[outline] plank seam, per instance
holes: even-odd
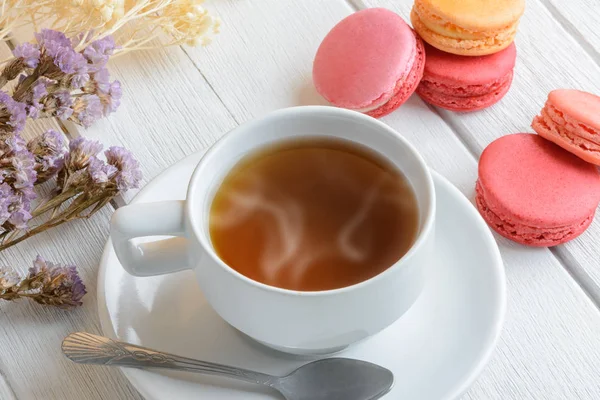
[[[552,254],[557,258],[564,268],[578,285],[599,311],[600,311],[600,288],[594,282],[594,281],[581,265],[578,260],[573,257],[571,253],[562,246],[558,246],[549,249]]]
[[[359,9],[367,8],[361,0],[345,0],[349,7],[353,9],[354,12],[361,10]]]
[[[561,13],[551,1],[547,0],[539,0],[539,2],[543,7],[547,9],[550,14],[559,25],[577,42],[596,64],[600,66],[600,52],[594,48],[594,47],[570,20]]]
[[[219,94],[215,89],[211,83],[207,78],[203,72],[195,62],[194,60],[189,54],[183,46],[179,46],[186,56],[190,61],[194,67],[200,74],[209,87],[223,106],[229,115],[234,121],[237,125],[241,125],[240,124],[236,117],[223,100]]]

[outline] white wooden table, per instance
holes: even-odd
[[[408,20],[412,0],[212,0],[206,5],[224,20],[222,32],[209,48],[173,48],[135,53],[113,60],[110,68],[124,86],[124,101],[117,113],[86,130],[74,128],[64,133],[70,137],[81,135],[100,140],[107,145],[121,145],[132,149],[141,162],[146,183],[170,165],[192,152],[208,147],[233,126],[275,109],[295,105],[324,104],[311,85],[311,63],[321,39],[336,22],[359,8],[382,6],[392,9]],[[573,242],[550,249],[533,249],[520,246],[498,237],[508,277],[508,312],[503,334],[493,359],[464,399],[600,399],[600,219],[596,219],[588,231]],[[400,109],[382,120],[413,141],[432,167],[452,182],[469,197],[473,198],[478,156],[487,144],[503,134],[532,131],[529,125],[551,89],[566,87],[581,89],[600,94],[600,34],[596,27],[600,11],[598,0],[528,0],[517,41],[518,61],[513,87],[503,101],[489,110],[462,115],[427,107],[416,95]],[[0,399],[141,399],[119,370],[77,366],[60,356],[60,343],[66,334],[79,330],[100,333],[96,303],[96,276],[102,248],[107,238],[111,207],[127,203],[135,193],[130,192],[87,221],[77,221],[38,236],[0,254],[0,264],[25,270],[38,252],[49,260],[78,264],[89,290],[82,308],[67,312],[24,302],[0,305]],[[35,135],[57,122],[47,121],[30,128],[26,135]],[[9,49],[1,48],[1,59]]]

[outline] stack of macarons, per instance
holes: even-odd
[[[571,240],[583,233],[591,223],[600,200],[600,174],[595,164],[600,166],[600,97],[576,90],[555,90],[550,93],[547,101],[540,114],[534,118],[532,126],[539,135],[523,133],[504,136],[491,143],[482,153],[478,167],[479,176],[476,186],[476,204],[481,214],[491,228],[503,236],[522,244],[533,246],[554,246]]]
[[[519,20],[524,11],[524,0],[416,0],[410,17],[414,30],[398,15],[384,8],[365,9],[348,16],[336,25],[325,37],[316,54],[313,66],[313,81],[318,92],[333,105],[358,111],[379,118],[400,107],[415,91],[427,102],[454,111],[475,111],[493,105],[505,95],[511,85],[516,58],[516,49],[513,43]]]
[[[433,105],[454,111],[468,112],[486,108],[498,102],[508,91],[511,85],[516,58],[516,49],[513,42],[517,31],[519,20],[525,9],[525,0],[415,0],[411,15],[411,21],[417,33],[427,42],[426,51],[427,59],[423,79],[416,91],[422,99]]]

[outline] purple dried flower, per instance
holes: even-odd
[[[85,127],[89,127],[97,120],[103,116],[103,106],[100,99],[97,95],[84,95],[84,96],[77,98],[73,107],[74,112],[71,118]]]
[[[83,55],[85,56],[89,63],[89,67],[90,71],[97,71],[105,66],[109,58],[113,53],[116,47],[114,40],[111,35],[93,42],[83,51]]]
[[[16,101],[4,91],[0,91],[0,130],[2,130],[2,125],[9,125],[4,130],[11,132],[20,132],[24,127],[27,115],[26,109],[26,105]]]
[[[16,189],[22,189],[32,187],[35,183],[37,175],[35,171],[35,157],[27,150],[23,150],[17,152],[12,155],[11,160],[13,171],[13,180],[14,178],[13,187]]]
[[[34,155],[36,163],[35,167],[37,174],[37,184],[42,183],[53,177],[62,167],[64,163],[64,156],[65,152],[63,135],[53,130],[49,130],[41,135],[31,140],[27,145],[28,150]]]
[[[13,134],[7,138],[2,142],[0,142],[0,160],[4,160],[10,153],[15,153],[26,149],[26,144],[22,137],[18,134]]]
[[[85,80],[82,85],[73,87],[81,87],[89,79],[89,75],[87,75],[87,61],[83,55],[74,51],[73,49],[63,48],[57,55],[53,57],[55,65],[59,67],[62,72],[66,74],[77,74],[74,76],[79,76],[78,80]]]
[[[78,89],[84,86],[89,79],[88,66],[88,61],[83,55],[75,51],[70,40],[61,32],[51,30],[47,29],[43,29],[40,33],[36,33],[35,37],[42,49],[42,53],[51,58],[53,63],[63,74],[70,75],[69,82],[72,88]],[[58,73],[54,71],[48,75],[53,78],[59,78]]]
[[[47,88],[51,85],[55,83],[55,81],[44,77],[40,77],[35,83],[32,87],[30,96],[27,102],[28,104],[27,108],[29,117],[34,118],[38,118],[41,111],[43,112],[44,104],[40,103],[41,98],[48,94]]]
[[[118,171],[113,178],[119,190],[124,191],[133,188],[138,188],[142,178],[142,173],[139,167],[139,163],[133,156],[131,152],[122,147],[112,146],[104,153],[107,159],[107,163],[116,167]]]
[[[118,171],[116,167],[110,164],[106,164],[105,162],[101,160],[96,157],[91,157],[88,167],[88,172],[93,182],[97,184],[105,183],[109,181]]]
[[[93,74],[93,79],[96,86],[96,90],[104,93],[108,93],[110,89],[110,75],[108,69],[102,68]]]
[[[38,46],[34,44],[30,43],[24,43],[19,45],[13,50],[13,54],[16,58],[20,58],[24,63],[28,67],[32,68],[36,68],[39,62],[40,56],[40,51]]]
[[[29,295],[33,300],[41,304],[52,305],[64,308],[83,305],[82,298],[87,292],[84,284],[79,276],[75,266],[63,266],[46,261],[38,255],[26,278],[28,282],[29,287],[36,292]]]
[[[65,157],[65,165],[67,169],[74,171],[83,169],[87,167],[91,159],[98,155],[98,153],[102,150],[103,146],[100,142],[83,138],[84,137],[78,137],[70,142],[69,147],[69,151]]]
[[[74,102],[70,92],[65,90],[61,90],[54,93],[51,100],[55,103],[55,109],[53,115],[63,120],[65,120],[71,117],[73,113],[73,108]]]
[[[0,292],[5,292],[17,285],[21,280],[18,274],[13,271],[9,271],[4,269],[0,269]]]
[[[10,217],[9,217],[7,222],[11,224],[15,229],[27,229],[27,223],[32,217],[29,211],[30,205],[23,202],[21,202],[12,205],[13,210]]]
[[[0,226],[4,224],[11,216],[10,207],[12,204],[14,195],[13,191],[10,186],[6,183],[2,183],[0,186]]]
[[[45,48],[46,53],[53,58],[61,52],[63,48],[72,48],[72,44],[70,40],[61,32],[45,28],[39,32],[34,34],[35,38],[40,46]]]

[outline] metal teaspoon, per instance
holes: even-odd
[[[288,400],[372,400],[379,399],[391,390],[394,380],[392,372],[380,366],[364,361],[342,358],[330,358],[311,362],[302,366],[285,376],[273,376],[245,369],[187,358],[83,332],[77,332],[66,337],[62,344],[62,352],[72,361],[83,364],[94,364],[138,368],[158,368],[188,371],[204,374],[223,376],[269,387],[278,391]]]

